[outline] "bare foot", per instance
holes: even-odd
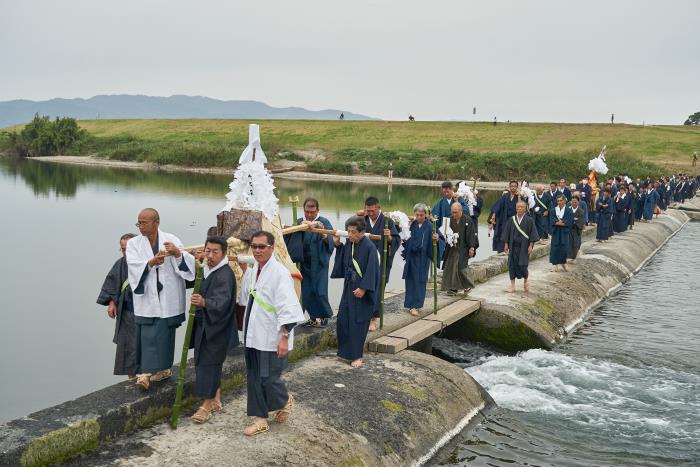
[[[412,316],[417,317],[421,316],[420,315],[416,308],[411,308],[409,311],[409,312],[411,315]]]
[[[559,270],[559,268],[557,267],[555,267],[549,270],[552,272],[558,272]]]
[[[372,319],[370,322],[369,328],[368,329],[370,332],[375,331],[377,330],[377,326],[376,321],[377,321],[376,319]]]
[[[564,265],[561,266],[563,266],[563,270],[564,272],[568,272],[568,267],[565,263]]]
[[[504,292],[509,293],[515,293],[515,289],[511,288],[508,288],[504,290],[506,291]]]
[[[363,360],[360,358],[351,362],[350,365],[353,368],[358,368],[363,365]]]
[[[571,262],[571,264],[576,264],[576,259],[572,259]]]

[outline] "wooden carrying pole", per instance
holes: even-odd
[[[433,275],[433,294],[434,310],[434,314],[437,314],[438,306],[437,274],[438,248],[438,241],[433,237],[433,259],[432,263]],[[437,224],[436,220],[432,216],[430,212],[429,214],[432,220],[433,236],[437,233]]]
[[[380,302],[380,329],[383,329],[384,317],[384,300],[386,281],[386,273],[388,257],[388,239],[386,235],[382,235],[383,239],[383,249],[384,255],[382,265],[381,289]],[[384,229],[389,229],[388,220],[385,216],[384,225]]]

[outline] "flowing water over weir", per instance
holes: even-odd
[[[531,350],[514,355],[505,355],[473,344],[445,341],[436,344],[440,352],[459,362],[491,395],[499,406],[476,428],[457,437],[429,463],[436,465],[698,465],[700,461],[700,294],[697,267],[700,261],[700,224],[692,223],[685,226],[651,261],[648,265],[600,306],[568,340],[553,351]]]

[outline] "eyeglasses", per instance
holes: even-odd
[[[250,247],[254,250],[262,250],[271,246],[272,245],[266,244],[251,244]]]
[[[140,227],[140,226],[149,224],[150,223],[155,221],[151,220],[149,221],[138,221],[135,225],[136,227]]]

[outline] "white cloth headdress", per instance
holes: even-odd
[[[242,153],[239,159],[239,164],[250,162],[253,162],[253,156],[255,156],[255,161],[264,164],[268,162],[265,154],[261,147],[259,125],[255,124],[249,124],[249,143]]]

